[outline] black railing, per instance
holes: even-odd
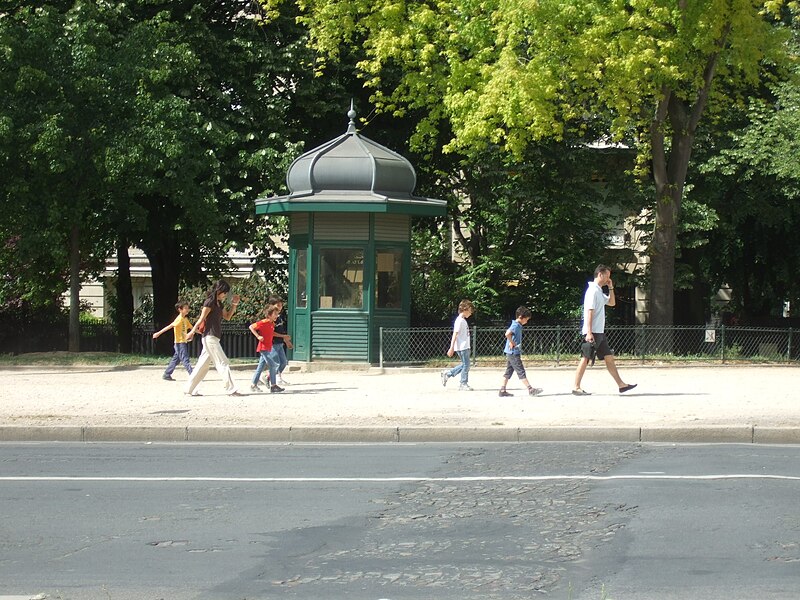
[[[646,362],[658,361],[705,362],[787,362],[800,360],[800,342],[794,329],[719,326],[715,328],[675,326],[669,327],[640,325],[610,327],[607,332],[609,343],[619,359]],[[381,332],[381,364],[424,364],[435,366],[453,362],[445,356],[452,333],[450,328],[384,328]],[[580,330],[572,326],[530,326],[523,329],[523,355],[527,362],[544,362],[557,365],[564,361],[572,361],[578,357],[581,340]],[[503,361],[505,327],[472,327],[472,360],[478,364],[493,364]]]
[[[800,329],[789,328],[676,326],[670,327],[640,325],[610,327],[607,332],[610,345],[619,359],[646,362],[656,361],[705,362],[786,362],[800,361]],[[381,364],[413,364],[437,366],[451,362],[445,355],[453,331],[448,327],[418,328],[382,328],[379,336]],[[579,329],[571,324],[567,326],[525,326],[523,333],[523,351],[525,361],[555,364],[576,360],[581,339]],[[3,337],[3,351],[15,354],[34,352],[66,351],[68,347],[68,333],[65,327],[56,326]],[[479,364],[492,364],[503,361],[504,327],[472,327],[473,361]],[[105,352],[119,352],[118,332],[111,324],[81,324],[80,351]],[[246,325],[223,323],[222,347],[230,358],[255,358],[256,340]],[[132,353],[152,356],[156,352],[151,328],[136,327],[132,335]],[[201,352],[200,336],[189,344],[190,357],[196,358]]]

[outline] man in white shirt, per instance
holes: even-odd
[[[585,337],[586,343],[582,345],[582,356],[576,371],[574,387],[571,394],[580,396],[591,395],[581,388],[581,381],[589,362],[593,358],[592,354],[605,361],[607,369],[617,384],[620,393],[624,393],[635,388],[637,384],[626,384],[621,378],[616,367],[614,355],[608,344],[605,334],[605,306],[615,306],[616,302],[610,268],[604,265],[597,265],[594,274],[594,280],[588,283],[583,305],[584,309],[582,333]],[[602,286],[608,286],[608,296],[603,291]]]

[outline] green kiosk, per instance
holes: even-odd
[[[356,114],[351,106],[348,116],[350,120],[346,133],[298,157],[289,168],[287,175],[288,196],[258,198],[255,203],[257,215],[289,215],[289,329],[294,346],[292,358],[300,361],[333,360],[376,363],[379,359],[379,328],[410,327],[410,245],[412,216],[445,216],[447,202],[413,195],[416,182],[416,171],[406,158],[357,133],[354,121]]]

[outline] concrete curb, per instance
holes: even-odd
[[[107,442],[172,443],[180,442],[203,443],[428,443],[488,443],[495,442],[518,443],[563,441],[567,442],[668,443],[723,443],[800,444],[800,428],[742,426],[679,427],[598,427],[576,426],[515,428],[510,427],[352,427],[302,426],[297,427],[203,426],[174,427],[118,426],[0,426],[0,442],[74,442],[97,443]]]

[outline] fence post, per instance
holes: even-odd
[[[645,350],[647,345],[646,342],[646,331],[645,324],[641,324],[641,360],[644,365],[646,361],[646,352]]]
[[[385,329],[381,326],[379,329],[379,366],[382,371],[384,364],[384,350],[383,352],[384,338],[383,334]]]
[[[561,336],[561,326],[557,324],[556,329],[557,338],[556,341],[556,367],[560,366],[560,358]]]
[[[788,331],[788,339],[787,358],[787,362],[791,362],[792,358],[792,351],[793,331],[791,327],[790,327]]]
[[[478,358],[477,353],[477,325],[474,325],[472,329],[472,338],[471,342],[472,344],[472,348],[471,352],[473,356],[473,362],[477,365]]]
[[[721,341],[722,353],[721,351],[722,363],[724,364],[726,360],[726,356],[725,333],[725,326],[721,324],[720,328],[721,332]]]

